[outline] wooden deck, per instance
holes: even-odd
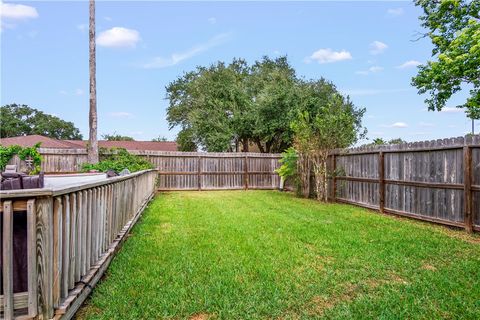
[[[0,298],[0,311],[5,319],[19,318],[24,319],[36,318],[49,319],[71,318],[100,278],[124,239],[154,194],[157,172],[153,169],[124,176],[72,184],[68,183],[51,189],[39,189],[2,191],[0,209],[2,213],[2,294]],[[23,243],[26,248],[24,251],[17,248]]]

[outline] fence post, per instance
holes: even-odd
[[[197,173],[198,187],[197,185],[198,191],[201,191],[201,178],[202,174],[201,169],[201,158],[200,154],[197,159],[198,166],[197,167]]]
[[[244,186],[245,190],[248,190],[248,155],[245,155],[244,160]]]
[[[384,213],[385,199],[385,175],[384,168],[385,170],[384,163],[384,153],[381,151],[379,151],[378,162],[379,185],[379,209],[381,213]]]
[[[336,175],[337,177],[336,168],[336,154],[332,154],[332,167],[333,167],[332,171],[333,177],[332,182],[333,180],[333,186],[332,190],[333,194],[333,200],[334,204],[336,202],[337,184],[337,180]]]
[[[471,187],[472,181],[472,149],[468,146],[463,146],[464,162],[464,208],[465,224],[465,228],[467,232],[473,232],[473,220],[472,209],[473,203]]]

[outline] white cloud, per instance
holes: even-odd
[[[422,64],[421,63],[421,62],[414,60],[408,60],[402,64],[396,67],[396,68],[401,69],[403,69],[415,67]]]
[[[421,132],[413,132],[409,135],[414,136],[423,136],[431,134],[431,132],[419,131]]]
[[[36,18],[39,16],[36,8],[30,6],[19,4],[8,3],[0,2],[0,17],[3,18],[15,20],[23,20],[32,18]]]
[[[367,75],[370,73],[366,70],[362,70],[354,72],[359,75]]]
[[[442,108],[441,112],[446,113],[460,113],[465,111],[460,108],[450,107],[446,107]]]
[[[88,25],[86,24],[79,24],[76,26],[79,31],[83,32],[87,30],[88,30]]]
[[[413,90],[414,89],[340,89],[341,92],[347,95],[352,96],[365,96],[383,94],[388,94],[405,92]]]
[[[408,124],[404,122],[395,122],[395,123],[387,125],[381,125],[381,127],[392,128],[407,128],[408,126]]]
[[[110,18],[112,17],[106,16],[105,15],[104,20],[108,21],[112,21],[114,19]]]
[[[364,70],[356,71],[356,74],[363,75],[367,75],[371,73],[376,73],[380,72],[384,70],[384,68],[379,66],[373,66],[368,69],[369,70]]]
[[[370,53],[374,55],[377,55],[383,53],[388,47],[388,45],[380,41],[376,41],[378,40],[374,41],[370,44]]]
[[[434,127],[435,125],[433,123],[421,122],[419,124],[420,127]]]
[[[76,89],[75,90],[70,92],[65,90],[61,90],[60,89],[59,94],[64,95],[73,95],[80,96],[84,94],[84,91],[82,89],[78,88]]]
[[[143,67],[148,69],[153,68],[163,68],[172,66],[176,65],[181,62],[187,60],[223,43],[230,38],[230,33],[224,33],[216,36],[212,38],[205,43],[195,46],[184,52],[178,53],[173,53],[168,57],[163,57],[159,56],[154,58],[150,62],[143,65]]]
[[[120,118],[130,118],[134,115],[128,112],[118,111],[120,112],[111,112],[107,114],[111,117]]]
[[[384,70],[384,68],[379,66],[373,66],[369,68],[369,72],[374,73],[376,73]]]
[[[387,14],[390,16],[399,16],[404,14],[404,9],[402,8],[392,8],[387,10]]]
[[[215,17],[212,17],[208,19],[208,22],[211,24],[216,24],[217,20]]]
[[[114,27],[105,31],[104,31],[99,34],[96,40],[99,46],[110,47],[114,48],[127,47],[134,48],[140,40],[140,35],[138,31],[121,27]]]
[[[329,48],[324,48],[326,49],[320,49],[314,52],[311,56],[306,58],[304,62],[309,63],[313,60],[316,61],[321,64],[330,63],[347,60],[351,60],[353,58],[352,57],[351,53],[345,50],[337,51],[333,51],[333,50]]]

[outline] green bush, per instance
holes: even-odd
[[[0,170],[3,171],[11,159],[16,155],[23,161],[27,160],[27,158],[31,158],[33,161],[33,169],[29,174],[36,174],[40,172],[41,166],[42,158],[38,150],[41,144],[42,143],[38,143],[31,147],[22,147],[18,145],[2,146],[0,144]]]
[[[285,182],[290,181],[293,185],[297,194],[300,195],[300,183],[297,169],[298,153],[293,147],[289,147],[286,151],[282,153],[282,157],[279,161],[281,165],[278,169],[274,170],[283,178]]]
[[[113,148],[108,151],[109,152],[102,155],[103,160],[96,164],[83,163],[82,167],[82,171],[87,172],[91,170],[97,170],[103,172],[107,172],[108,170],[112,170],[118,173],[127,168],[131,172],[133,172],[150,169],[154,168],[153,164],[139,156],[131,154],[125,149],[121,148]]]

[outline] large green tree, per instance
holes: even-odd
[[[111,141],[134,141],[134,139],[133,137],[121,135],[115,132],[111,134],[103,134],[102,137],[104,140]]]
[[[425,35],[431,39],[433,45],[432,60],[419,67],[418,75],[412,79],[412,84],[418,88],[421,94],[428,93],[429,97],[425,100],[429,110],[442,110],[452,95],[464,88],[470,90],[470,95],[464,103],[456,107],[465,108],[467,116],[473,119],[480,119],[480,0],[415,0],[416,5],[422,7],[424,13],[421,17],[422,25],[427,31]]]
[[[2,138],[26,135],[41,135],[57,139],[64,139],[81,140],[82,136],[78,128],[76,128],[72,122],[65,121],[55,116],[47,114],[39,110],[30,107],[26,105],[11,104],[5,105],[0,108],[0,135]]]
[[[291,121],[295,114],[295,110],[299,103],[298,84],[299,82],[296,76],[295,71],[289,64],[286,57],[282,57],[275,59],[264,57],[263,59],[254,63],[251,69],[249,87],[252,93],[252,100],[253,106],[252,111],[254,125],[252,138],[261,152],[282,152],[292,145],[293,138],[293,132],[290,126]]]
[[[228,65],[222,62],[218,62],[208,67],[199,67],[194,71],[186,73],[167,86],[167,94],[170,104],[167,110],[167,118],[171,128],[179,126],[181,130],[177,138],[181,150],[193,150],[200,147],[208,151],[238,151],[241,144],[243,151],[248,151],[250,143],[255,143],[262,152],[281,152],[291,145],[292,133],[289,125],[291,117],[291,110],[295,108],[295,87],[296,83],[295,72],[289,65],[285,56],[276,59],[264,58],[250,66],[242,59],[235,59]]]
[[[339,93],[334,85],[323,79],[304,82],[300,85],[300,103],[296,116],[293,120],[291,126],[294,132],[294,146],[298,154],[298,170],[303,196],[308,197],[310,190],[310,172],[314,172],[315,182],[315,189],[318,200],[327,201],[327,156],[332,149],[349,147],[365,136],[366,132],[362,125],[362,118],[366,109],[356,107],[348,98]]]
[[[218,62],[208,67],[198,67],[195,71],[187,73],[167,86],[167,96],[170,102],[167,112],[167,119],[171,127],[181,126],[182,131],[187,130],[194,143],[203,147],[208,151],[233,151],[240,142],[245,142],[250,130],[244,117],[248,117],[249,102],[245,79],[247,74],[246,62],[238,58],[228,65]]]

